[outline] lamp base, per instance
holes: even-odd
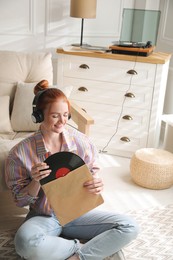
[[[92,46],[86,43],[83,43],[82,45],[78,43],[73,43],[75,44],[71,44],[71,46],[78,47],[90,47]]]

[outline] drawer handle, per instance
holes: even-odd
[[[129,92],[124,95],[126,97],[135,98],[135,95],[133,93]]]
[[[77,89],[80,91],[87,92],[89,90],[85,87],[82,86]]]
[[[128,71],[127,70],[127,74],[135,75],[139,74],[133,69],[132,69]]]
[[[89,66],[86,64],[82,64],[78,67],[84,69],[89,69]]]
[[[130,139],[128,137],[124,136],[125,137],[121,137],[120,140],[124,142],[130,142]]]
[[[122,118],[126,120],[133,120],[133,118],[129,115],[124,115]]]
[[[86,114],[87,112],[84,108],[81,108]]]

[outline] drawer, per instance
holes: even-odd
[[[129,141],[127,142],[121,140],[122,137],[126,137],[121,134],[117,133],[117,134],[113,136],[114,132],[111,132],[109,135],[106,130],[104,132],[104,129],[98,132],[96,129],[92,128],[91,131],[91,138],[99,151],[103,151],[108,153],[109,154],[119,155],[126,156],[130,156],[138,149],[145,147],[147,147],[147,141],[148,133],[146,132],[141,133],[135,136],[133,136],[129,133],[128,137]]]
[[[134,83],[132,84],[142,85],[146,84],[152,87],[154,83],[154,79],[153,75],[155,75],[156,65],[154,64],[148,64],[136,62],[123,61],[119,60],[111,60],[95,58],[76,56],[64,55],[63,77],[70,77],[82,79],[89,79],[102,81],[109,82],[114,82],[126,84]],[[131,70],[135,70],[136,74],[127,74]]]
[[[124,84],[111,83],[95,81],[75,79],[76,78],[69,78],[65,77],[64,80],[64,85],[73,85],[73,90],[70,97],[71,99],[85,102],[85,101],[93,103],[105,104],[121,106],[125,100],[124,105],[128,107],[138,107],[144,109],[150,110],[152,99],[153,89],[149,87],[139,86],[132,85],[129,89],[129,86]]]
[[[75,101],[76,103],[90,115],[93,117],[95,124],[91,127],[93,128],[97,128],[97,131],[101,131],[98,129],[109,127],[109,129],[113,128],[113,132],[118,126],[118,132],[122,132],[124,136],[124,134],[134,133],[134,137],[138,131],[138,133],[145,131],[148,131],[149,119],[150,111],[141,109],[139,110],[135,108],[132,108],[124,107],[122,112],[122,107],[118,106],[104,105],[93,103],[87,102]]]
[[[92,127],[90,133],[90,137],[96,146],[98,150],[102,151],[103,149],[104,153],[106,151],[110,154],[126,156],[131,156],[136,150],[141,148],[143,147],[147,147],[148,136],[148,132],[146,128],[144,131],[139,131],[137,128],[132,131],[129,127],[127,132],[124,128],[124,132],[123,130],[119,131],[118,129],[117,133],[114,128],[106,127],[102,127],[94,126],[96,127]]]

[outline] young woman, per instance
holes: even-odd
[[[33,112],[32,117],[35,122],[41,122],[39,130],[31,136],[22,141],[11,150],[6,161],[6,181],[8,186],[12,191],[16,204],[20,207],[29,206],[29,212],[24,223],[20,227],[15,236],[15,247],[18,254],[25,259],[34,260],[63,260],[68,259],[101,260],[111,255],[115,254],[114,259],[124,259],[121,249],[137,237],[138,229],[136,223],[130,218],[126,216],[96,209],[92,210],[84,215],[65,225],[61,226],[50,205],[40,185],[40,180],[52,173],[44,161],[48,156],[61,151],[68,151],[79,155],[84,161],[89,168],[93,177],[92,181],[84,182],[83,186],[89,193],[98,194],[103,190],[103,182],[98,176],[99,167],[97,161],[97,151],[87,136],[74,129],[70,128],[66,126],[70,112],[70,105],[65,95],[59,90],[55,88],[48,88],[48,82],[44,80],[35,86],[34,92],[36,96],[33,102]],[[82,246],[79,242],[80,240],[87,241]]]

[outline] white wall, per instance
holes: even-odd
[[[57,61],[56,48],[67,44],[79,42],[80,40],[80,32],[81,20],[77,18],[73,18],[69,16],[70,4],[70,0],[0,0],[0,49],[3,50],[29,51],[33,51],[37,50],[42,51],[51,51],[53,55],[53,61],[55,76],[56,79],[56,65]],[[167,0],[97,0],[97,14],[96,19],[85,19],[84,28],[84,42],[94,45],[108,46],[112,44],[112,41],[119,40],[121,28],[122,11],[124,7],[129,8],[153,9],[156,10],[160,8],[162,14],[157,47],[157,51],[172,52],[173,48],[173,36],[172,23],[173,19],[172,15],[173,11],[173,0]],[[173,113],[173,104],[172,100],[173,94],[173,89],[170,87],[173,86],[173,61],[171,60],[164,110],[165,113]]]
[[[162,13],[160,26],[159,31],[157,47],[157,50],[165,52],[173,53],[173,27],[172,29],[173,23],[173,1],[171,0],[160,0],[160,9]],[[173,65],[173,58],[172,56],[170,63],[170,67],[168,77],[167,88],[165,97],[164,112],[164,113],[169,114],[169,113],[173,114]]]
[[[8,50],[27,50],[54,49],[65,44],[75,42],[79,42],[80,38],[80,33],[81,19],[69,17],[70,5],[70,0],[15,0],[0,0],[0,48]],[[113,39],[114,40],[118,39],[119,37],[121,22],[121,15],[124,4],[127,1],[117,0],[108,0],[109,4],[104,0],[98,0],[97,5],[97,15],[96,19],[85,19],[84,30],[84,40],[92,44],[110,45]],[[133,4],[133,1],[129,2]]]

